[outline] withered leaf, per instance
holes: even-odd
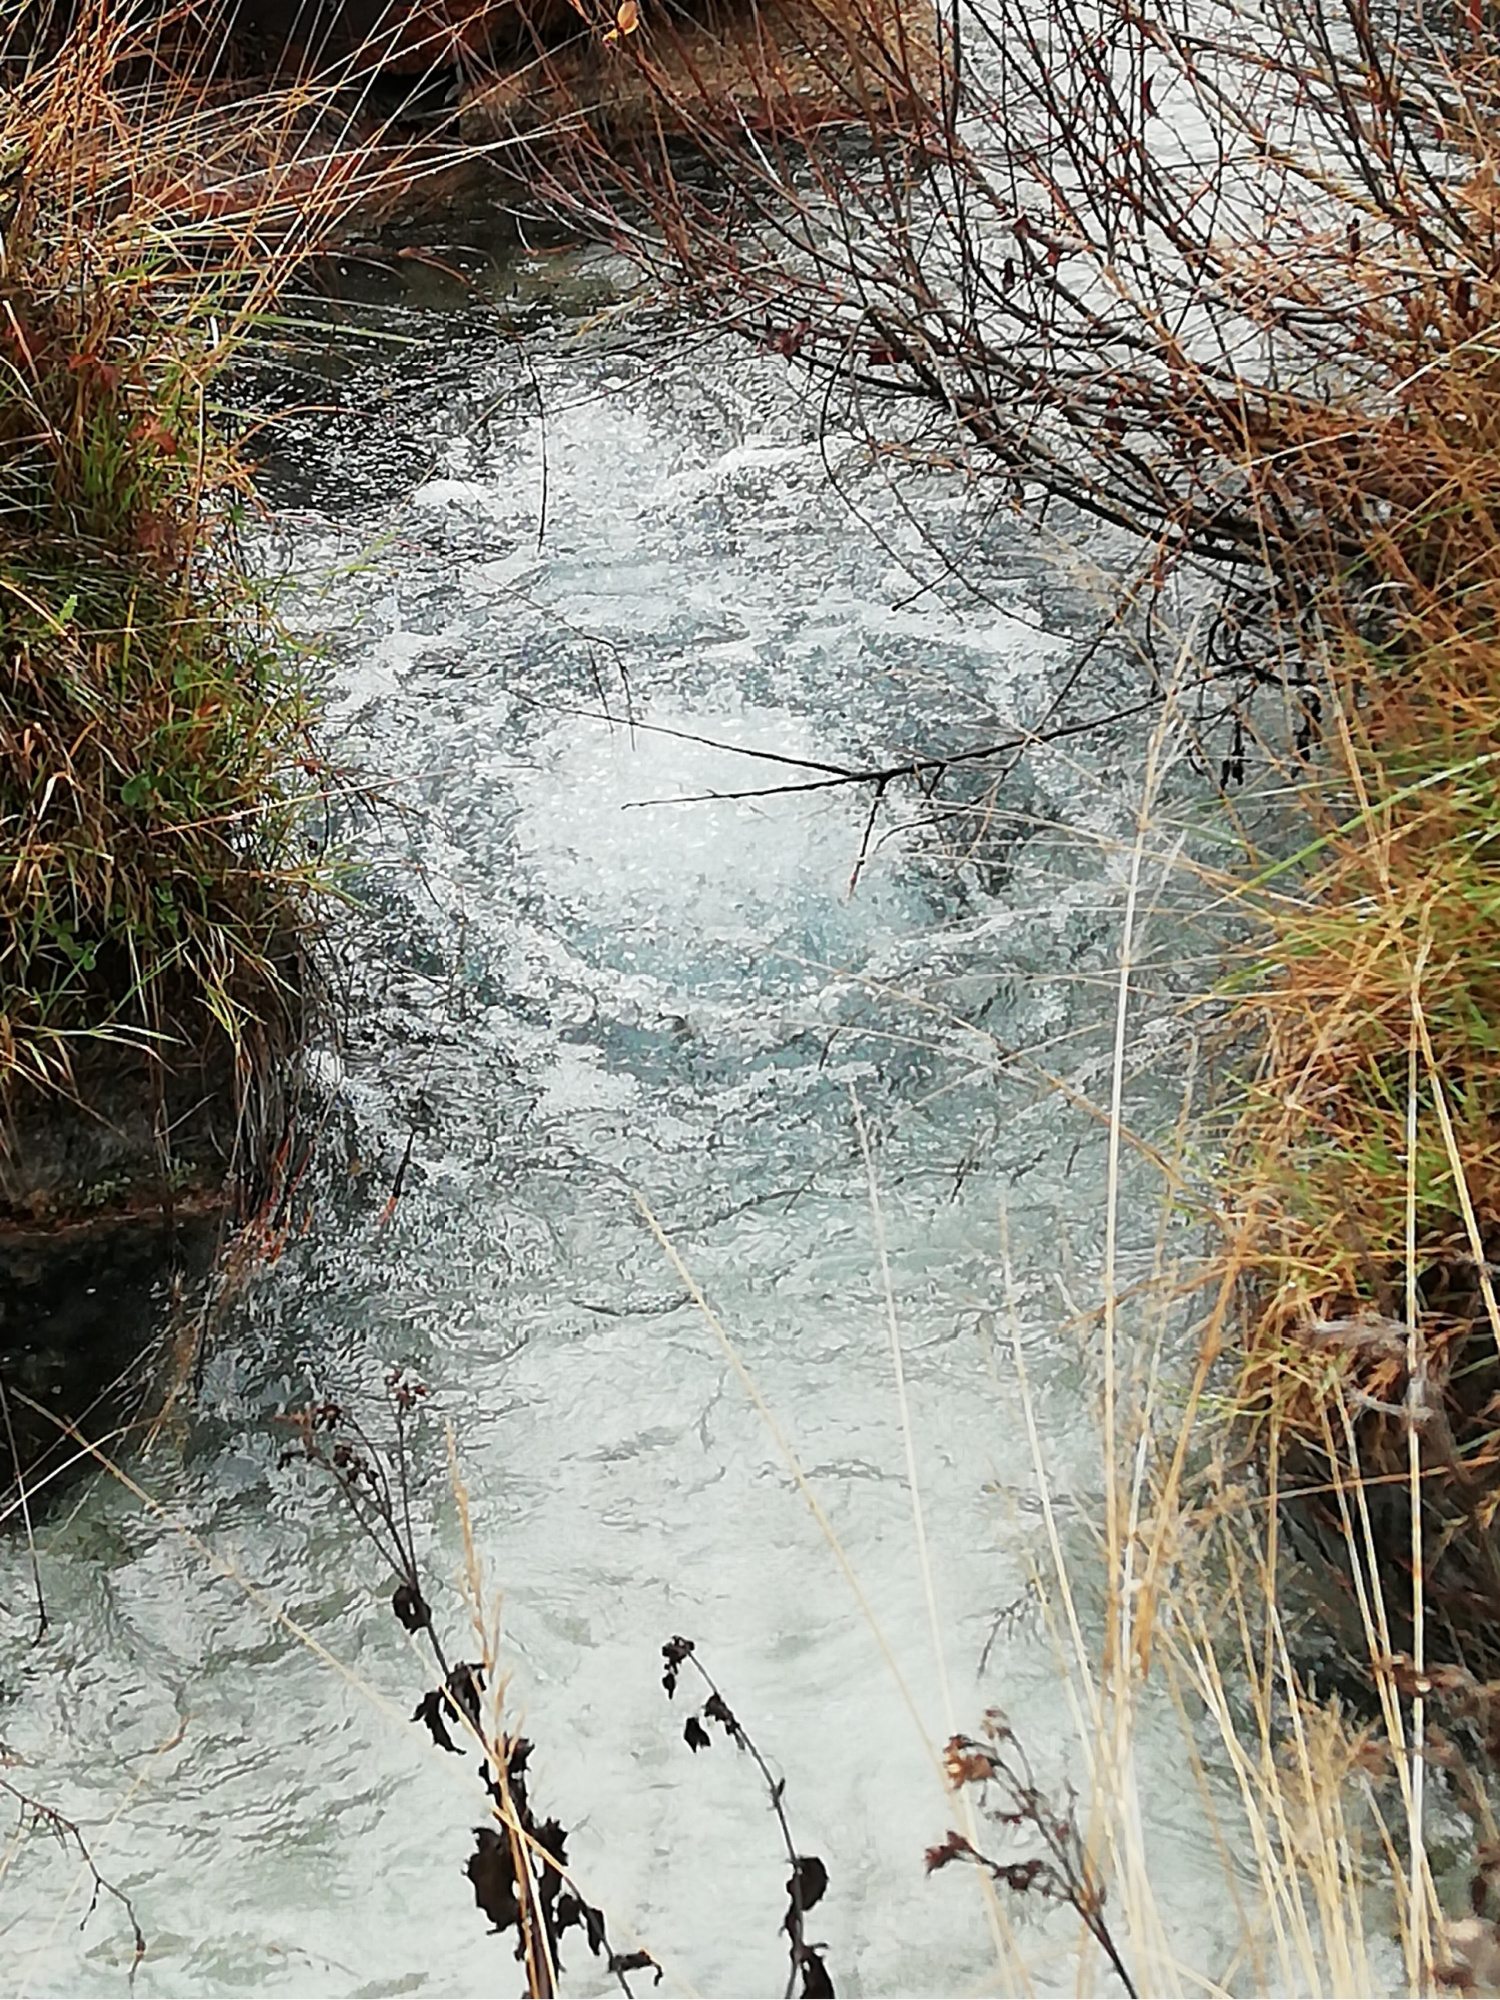
[[[450,1707],[467,1718],[477,1732],[480,1727],[482,1708],[481,1698],[485,1683],[483,1666],[475,1663],[460,1663],[450,1671],[445,1686]]]
[[[801,1955],[800,1966],[802,1977],[802,2000],[836,2000],[835,1990],[823,1959],[818,1953],[806,1948]]]
[[[688,1717],[684,1727],[684,1739],[695,1754],[702,1748],[710,1747],[712,1739],[697,1715],[693,1714]]]
[[[462,1754],[460,1747],[453,1742],[446,1725],[444,1697],[440,1690],[432,1690],[425,1695],[413,1713],[412,1720],[421,1722],[429,1731],[436,1745],[446,1751]]]
[[[415,1632],[431,1626],[431,1609],[414,1583],[408,1579],[400,1582],[396,1587],[392,1597],[392,1609],[406,1631]]]
[[[944,1770],[949,1785],[954,1791],[968,1783],[982,1783],[995,1776],[996,1768],[994,1758],[979,1745],[961,1736],[953,1736],[944,1749]]]
[[[608,1952],[608,1943],[604,1918],[601,1911],[587,1903],[569,1889],[557,1897],[554,1913],[554,1924],[558,1936],[574,1926],[583,1927],[591,1952],[597,1957]]]
[[[737,1739],[740,1733],[740,1729],[737,1719],[719,1694],[715,1691],[704,1704],[703,1713],[705,1717],[719,1722],[729,1736]]]
[[[539,1887],[540,1898],[545,1902],[550,1902],[561,1888],[563,1879],[558,1870],[566,1866],[566,1831],[554,1817],[533,1828],[533,1836],[547,1858],[543,1865]]]
[[[609,1969],[612,1975],[620,1976],[633,1971],[651,1969],[656,1974],[652,1986],[659,1986],[663,1977],[662,1967],[644,1949],[628,1953],[611,1955]]]
[[[950,1830],[944,1842],[926,1850],[925,1859],[926,1872],[930,1873],[947,1865],[956,1859],[969,1856],[973,1853],[971,1845],[961,1833]]]
[[[796,1860],[794,1870],[786,1885],[788,1895],[794,1910],[809,1911],[821,1900],[827,1889],[829,1880],[827,1870],[820,1858],[815,1856],[799,1856]]]
[[[476,1904],[490,1920],[496,1931],[520,1925],[520,1909],[509,1841],[490,1827],[475,1828],[476,1850],[467,1863],[465,1872],[473,1885]]]
[[[669,1698],[674,1697],[683,1661],[694,1652],[694,1641],[675,1635],[662,1649],[665,1666],[662,1684]]]
[[[475,1730],[479,1730],[481,1715],[481,1698],[484,1682],[483,1667],[464,1662],[451,1670],[442,1689],[426,1693],[411,1718],[425,1724],[439,1748],[461,1753],[461,1745],[455,1743],[449,1729],[449,1723],[456,1723],[460,1715],[466,1717]]]

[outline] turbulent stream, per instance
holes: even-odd
[[[840,1993],[961,1992],[1004,1984],[972,1873],[923,1874],[923,1854],[953,1820],[928,1747],[1003,1705],[1049,1781],[1087,1778],[1053,1640],[1028,1595],[1048,1559],[1006,1305],[1005,1231],[1038,1436],[1085,1602],[1098,1478],[1096,1332],[1104,1221],[1106,1103],[1123,899],[1147,723],[1032,753],[986,814],[982,773],[948,789],[935,819],[901,786],[884,797],[855,883],[872,798],[859,786],[704,800],[818,777],[733,747],[834,766],[875,764],[1002,738],[1046,715],[1101,612],[1083,573],[1017,529],[986,525],[958,476],[930,470],[893,485],[849,438],[823,438],[781,360],[588,319],[609,278],[588,259],[516,255],[496,280],[503,306],[409,301],[385,318],[412,345],[372,345],[268,468],[271,560],[296,577],[295,619],[328,645],[333,752],[383,796],[346,834],[360,857],[339,939],[347,1025],[322,1067],[329,1131],[289,1243],[215,1336],[199,1391],[125,1467],[152,1503],[100,1475],[56,1501],[39,1528],[49,1630],[31,1645],[24,1549],[3,1551],[10,1777],[83,1823],[100,1868],[131,1893],[149,1944],[135,1993],[508,1993],[521,1979],[508,1942],[488,1935],[462,1868],[485,1805],[469,1758],[442,1756],[408,1718],[432,1671],[389,1614],[390,1577],[317,1475],[284,1465],[278,1411],[316,1387],[379,1417],[385,1367],[407,1363],[431,1386],[413,1506],[439,1622],[463,1655],[462,1553],[442,1424],[449,1421],[533,1759],[533,1798],[571,1828],[570,1860],[623,1947],[649,1946],[675,1991],[779,1993],[786,1866],[763,1790],[727,1745],[693,1756],[661,1688],[661,1644],[687,1633],[779,1772],[798,1848],[826,1860],[831,1885],[811,1924]],[[3,1983],[23,1992],[124,1992],[130,1931],[72,1854],[34,1835],[7,1858]],[[1187,1952],[1214,1944],[1199,1831],[1169,1719],[1147,1733],[1154,1868]],[[1181,1087],[1168,918],[1132,1024],[1128,1120],[1167,1132]],[[655,1215],[784,1433],[866,1596],[862,1609],[733,1361],[642,1217]],[[881,1243],[904,1366],[943,1661],[936,1660],[894,1376]],[[1139,699],[1140,670],[1101,652],[1068,698],[1074,715]],[[1127,1278],[1150,1253],[1160,1191],[1149,1175],[1126,1177]],[[1016,1912],[1042,1984],[1068,1983],[1072,1930]],[[615,1990],[574,1932],[565,1988]],[[960,552],[969,589],[942,584],[942,551]],[[925,1742],[881,1648],[906,1678]]]

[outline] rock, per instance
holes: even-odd
[[[5,1526],[20,1526],[4,1493],[19,1464],[34,1489],[45,1480],[45,1498],[53,1497],[57,1472],[68,1463],[85,1472],[97,1462],[80,1452],[72,1427],[114,1454],[124,1448],[111,1433],[151,1406],[155,1354],[178,1295],[193,1296],[212,1267],[220,1229],[211,1215],[159,1217],[108,1216],[42,1231],[7,1230],[0,1234],[0,1379],[5,1384],[9,1423],[0,1422],[0,1511]]]
[[[658,0],[640,0],[630,33],[610,35],[607,14],[597,26],[468,92],[462,104],[460,129],[465,140],[487,144],[519,137],[544,147],[552,133],[563,143],[583,127],[600,137],[693,137],[696,132],[776,129],[787,137],[822,127],[867,122],[868,106],[884,102],[895,120],[912,108],[891,94],[898,66],[930,103],[939,101],[931,9],[902,0],[885,0],[856,14],[808,0],[783,0],[773,8],[664,9]],[[901,65],[882,60],[881,39],[901,52]]]
[[[0,1233],[71,1226],[105,1217],[164,1217],[219,1208],[229,1200],[229,1183],[243,1175],[253,1177],[278,1135],[259,1119],[253,1145],[242,1115],[240,1080],[228,1044],[216,1039],[202,1052],[177,1052],[171,1067],[119,1044],[103,1042],[93,1054],[75,1060],[70,1094],[13,1081],[0,1096]],[[260,1087],[281,1096],[269,1063]]]

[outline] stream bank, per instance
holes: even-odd
[[[110,93],[127,63],[128,26],[102,9],[54,62],[35,64],[0,103],[0,144],[10,165],[1,197],[0,352],[8,385],[0,407],[0,633],[7,667],[0,697],[0,818],[7,860],[0,900],[0,1237],[12,1269],[33,1274],[8,1303],[7,1319],[91,1322],[90,1285],[64,1305],[61,1288],[84,1275],[78,1243],[96,1231],[101,1272],[120,1269],[132,1294],[145,1248],[200,1237],[204,1222],[246,1214],[266,1198],[296,1092],[296,1059],[318,999],[307,951],[317,867],[306,848],[307,809],[323,785],[299,668],[238,559],[244,480],[207,411],[219,369],[253,298],[251,259],[213,261],[128,202],[101,163],[95,120],[124,134],[114,164],[124,174],[159,163],[173,104],[129,120]],[[36,1277],[55,1248],[57,1297]]]

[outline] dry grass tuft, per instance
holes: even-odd
[[[1387,641],[1382,655],[1350,634],[1327,679],[1334,741],[1301,792],[1314,836],[1293,860],[1262,871],[1244,893],[1265,915],[1262,950],[1240,1004],[1262,1037],[1263,1053],[1239,1130],[1235,1171],[1240,1249],[1252,1299],[1244,1388],[1306,1494],[1298,1518],[1340,1538],[1339,1482],[1365,1482],[1381,1569],[1399,1582],[1396,1645],[1413,1646],[1413,1592],[1424,1570],[1429,1647],[1487,1679],[1500,1672],[1500,1552],[1492,1528],[1500,1487],[1500,1326],[1492,1272],[1500,1236],[1500,970],[1492,942],[1499,901],[1493,851],[1500,800],[1500,681],[1484,638],[1435,646],[1422,637]],[[1407,1517],[1416,1480],[1425,1549],[1414,1545]]]

